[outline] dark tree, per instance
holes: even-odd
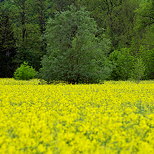
[[[57,11],[64,11],[68,9],[70,5],[75,5],[77,0],[53,0],[53,2],[54,6]]]
[[[13,62],[14,59],[16,54],[16,47],[15,42],[14,35],[10,21],[8,13],[5,10],[4,12],[1,8],[0,17],[0,77],[12,77],[13,74],[15,69],[15,64]]]

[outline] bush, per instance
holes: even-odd
[[[37,74],[37,73],[33,67],[29,66],[27,62],[23,62],[25,63],[21,64],[19,68],[18,67],[14,73],[14,78],[18,80],[26,80],[33,79]]]

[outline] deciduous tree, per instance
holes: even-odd
[[[49,20],[47,25],[46,36],[48,47],[47,46],[48,53],[44,57],[42,61],[42,67],[40,71],[41,77],[49,82],[55,80],[61,80],[66,81],[70,83],[94,82],[98,82],[99,80],[103,80],[107,73],[110,73],[110,65],[107,70],[107,68],[105,65],[106,59],[105,55],[108,51],[108,46],[110,45],[110,41],[104,37],[101,42],[95,35],[97,32],[97,27],[96,23],[93,18],[90,18],[90,13],[82,9],[78,10],[71,6],[70,10],[62,12],[61,14],[57,14],[55,18]]]

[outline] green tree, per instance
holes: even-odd
[[[91,15],[96,21],[100,29],[103,28],[104,28],[107,35],[111,38],[112,46],[113,49],[117,49],[121,48],[130,47],[131,41],[133,36],[133,32],[135,17],[135,13],[134,11],[138,8],[138,4],[139,4],[138,0],[85,0],[78,2],[81,4],[79,5],[84,5],[90,12],[91,10]]]
[[[14,60],[16,53],[16,44],[13,31],[11,22],[10,21],[10,16],[9,11],[6,7],[3,2],[1,2],[0,11],[0,77],[12,77],[13,75],[14,69],[15,71],[16,63],[15,65]]]
[[[131,79],[136,81],[138,84],[142,78],[143,80],[143,78],[145,75],[145,65],[142,59],[141,58],[137,58],[135,61],[134,66],[133,64],[133,68],[131,72],[130,77]]]
[[[138,57],[141,57],[145,65],[145,77],[143,78],[148,79],[154,79],[154,48],[149,50],[150,49],[144,48],[146,47],[141,47],[139,51],[138,52]]]
[[[43,58],[42,63],[42,67],[40,70],[40,76],[47,81],[50,82],[54,80],[61,80],[66,81],[70,83],[83,83],[81,82],[92,83],[97,82],[104,79],[110,72],[110,67],[109,63],[106,59],[106,54],[108,53],[110,42],[107,38],[103,37],[102,41],[95,36],[97,32],[97,28],[96,23],[93,18],[90,18],[90,13],[82,9],[78,10],[72,6],[68,11],[65,11],[56,15],[55,18],[48,21],[46,33],[46,38],[48,46],[47,47],[48,53]]]
[[[139,50],[141,46],[147,49],[153,49],[154,47],[154,15],[154,1],[152,0],[148,0],[150,1],[141,1],[139,8],[136,11],[136,19],[134,29],[134,34],[132,46],[133,50],[139,51],[137,50]]]
[[[109,57],[112,62],[114,66],[114,68],[111,75],[111,79],[114,80],[128,80],[130,77],[131,70],[133,69],[134,62],[134,58],[131,54],[131,52],[129,48],[124,48],[120,50],[116,50],[110,54],[110,57]]]
[[[38,26],[38,30],[40,35],[40,51],[42,55],[46,54],[46,41],[44,36],[46,28],[46,24],[47,20],[49,17],[50,15],[50,17],[54,17],[54,5],[53,1],[49,0],[35,0],[32,2],[33,6],[33,13],[35,17],[34,20],[35,18],[35,24],[39,25]]]
[[[24,61],[26,61],[37,69],[39,69],[40,65],[40,59],[42,55],[41,50],[41,34],[39,25],[37,22],[37,18],[34,7],[34,1],[30,0],[11,0],[13,1],[9,1],[10,5],[11,15],[12,22],[13,24],[13,28],[15,36],[17,48],[17,53],[16,60],[18,64],[20,64]]]
[[[77,0],[52,0],[55,10],[59,12],[64,11],[68,9],[70,5],[76,5],[77,4]]]

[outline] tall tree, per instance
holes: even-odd
[[[135,15],[134,11],[138,6],[138,1],[136,0],[83,0],[85,1],[80,1],[80,4],[86,6],[88,10],[92,12],[92,15],[91,15],[96,21],[99,26],[100,29],[103,28],[105,29],[107,35],[109,35],[111,39],[113,48],[114,49],[126,47],[128,46],[129,47],[130,45],[133,32],[134,21]]]
[[[133,48],[135,48],[135,50],[139,50],[140,46],[144,46],[144,48],[149,49],[153,49],[154,47],[154,15],[154,1],[152,0],[148,0],[150,1],[141,1],[139,8],[136,11],[136,20],[134,29],[134,33]]]
[[[48,47],[47,46],[48,51],[47,55],[43,57],[42,64],[42,68],[40,72],[41,77],[49,82],[55,80],[61,80],[66,81],[70,83],[91,82],[97,82],[104,79],[109,71],[105,65],[106,61],[107,62],[105,54],[108,52],[110,41],[104,37],[102,42],[95,36],[97,32],[97,27],[95,22],[93,18],[90,18],[89,12],[88,12],[83,9],[78,10],[72,6],[69,10],[56,15],[55,19],[49,19],[46,32],[46,36]]]
[[[46,41],[44,35],[46,28],[46,22],[49,17],[49,16],[53,16],[52,7],[53,9],[53,2],[49,0],[34,0],[33,3],[34,7],[33,8],[34,13],[36,17],[35,19],[35,23],[37,23],[39,27],[40,37],[40,42],[41,40],[40,44],[41,42],[40,48],[42,55],[46,54]]]
[[[29,64],[33,66],[37,69],[39,69],[40,65],[40,59],[41,55],[42,55],[40,50],[41,46],[41,40],[40,38],[41,34],[40,32],[38,23],[36,21],[36,17],[33,7],[34,9],[34,4],[32,0],[13,0],[11,1],[10,2],[11,8],[10,8],[12,12],[12,22],[14,26],[13,28],[14,30],[16,40],[17,48],[17,61],[19,64],[23,62],[23,61],[27,61]]]
[[[13,73],[15,69],[15,63],[13,62],[16,54],[16,47],[14,35],[12,27],[10,20],[9,13],[8,9],[5,8],[4,4],[1,3],[0,12],[0,77],[12,77]]]

